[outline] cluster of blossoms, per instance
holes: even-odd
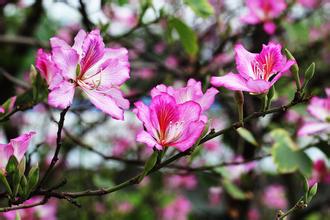
[[[41,75],[47,83],[49,91],[48,102],[51,106],[62,109],[68,108],[73,102],[74,95],[77,88],[81,89],[94,106],[115,119],[124,120],[124,109],[129,109],[130,105],[120,88],[129,78],[130,69],[128,59],[128,51],[124,48],[106,48],[99,30],[94,30],[89,33],[80,30],[75,38],[72,47],[57,37],[51,38],[51,53],[39,49],[37,54],[36,65]],[[173,147],[182,152],[187,150],[196,144],[201,137],[207,126],[208,119],[206,112],[214,102],[218,90],[212,87],[203,92],[201,82],[190,79],[184,87],[176,88],[162,84],[155,87],[150,92],[151,100],[148,105],[141,101],[135,102],[133,111],[142,123],[144,128],[138,132],[136,140],[145,144],[152,149],[163,150],[169,147]],[[238,74],[230,73],[223,76],[213,76],[210,83],[216,87],[224,87],[230,90],[247,92],[251,94],[264,94],[295,64],[295,60],[288,60],[281,52],[282,48],[280,44],[270,43],[262,47],[261,53],[252,53],[246,50],[242,44],[236,44],[235,49],[235,58]],[[275,25],[272,20],[276,18],[282,13],[286,6],[284,0],[277,3],[270,1],[252,1],[247,1],[252,15],[245,19],[246,22],[255,23],[264,23],[265,30],[270,33],[275,30]],[[315,97],[311,101],[308,111],[318,122],[308,122],[299,130],[299,135],[311,134],[317,132],[330,130],[330,88],[326,90],[328,97],[324,99]],[[0,144],[0,170],[4,175],[7,162],[13,154],[19,162],[23,158],[31,138],[35,133],[31,132],[10,140],[9,144]],[[184,176],[173,176],[167,179],[168,185],[190,189],[194,189],[197,184],[196,176],[190,175]],[[183,206],[184,213],[181,215],[185,217],[191,208],[185,198],[179,198],[165,209],[163,219],[173,219],[176,214],[176,206]],[[265,193],[266,200],[279,202],[273,204],[274,208],[285,208],[284,192],[278,186],[274,186]],[[117,145],[126,147],[113,152],[114,156],[121,156],[126,149],[130,147],[130,142],[124,139],[119,139]],[[220,201],[221,190],[214,188],[211,193],[211,203],[216,204]],[[234,170],[229,167],[233,173],[243,173],[237,165]],[[255,164],[251,163],[248,168],[253,169]],[[4,108],[0,107],[0,113],[5,112]],[[234,161],[241,161],[240,157]],[[273,198],[274,194],[280,198]]]
[[[62,40],[56,37],[50,40],[52,48],[50,54],[39,49],[36,64],[41,74],[47,82],[50,91],[48,101],[50,105],[63,109],[72,104],[75,88],[80,87],[95,106],[116,119],[123,120],[123,110],[129,108],[129,101],[123,97],[120,87],[129,77],[129,66],[127,54],[127,50],[123,48],[116,49],[106,48],[98,30],[87,33],[82,30],[76,36],[72,47]],[[203,94],[201,82],[190,79],[185,87],[175,88],[161,84],[151,90],[151,101],[148,107],[141,101],[136,102],[134,111],[139,119],[143,124],[145,130],[138,132],[137,141],[159,150],[169,146],[174,147],[181,151],[185,151],[194,145],[203,133],[207,119],[205,113],[211,106],[218,91],[214,88],[210,88]],[[258,94],[267,93],[271,86],[294,64],[294,60],[288,60],[281,54],[281,48],[279,44],[270,43],[264,46],[260,54],[250,53],[241,44],[235,45],[236,63],[239,74],[228,73],[224,76],[211,78],[211,84],[215,86],[223,86],[231,90],[248,92],[252,94]]]

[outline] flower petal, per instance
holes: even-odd
[[[302,136],[315,134],[319,133],[323,131],[329,132],[330,130],[330,123],[320,122],[307,122],[300,128],[298,132],[298,136]]]
[[[48,103],[52,106],[54,107],[63,109],[71,105],[74,96],[75,86],[74,84],[67,81],[62,81],[59,85],[52,90],[51,91],[48,96]]]
[[[308,112],[314,117],[322,121],[326,121],[327,118],[330,117],[330,109],[327,109],[327,106],[330,106],[330,99],[325,99],[317,97],[313,97],[310,102],[310,103],[307,108]]]
[[[150,93],[151,97],[154,97],[161,94],[162,93],[166,93],[172,96],[174,96],[174,92],[175,92],[173,88],[171,86],[167,86],[163,84],[159,84],[161,85],[158,85],[152,89]]]
[[[126,80],[130,78],[129,74],[130,70],[130,66],[128,60],[127,50],[125,48],[113,49],[107,48],[103,57],[84,74],[84,81],[89,82],[99,82],[100,86],[105,87],[111,87],[114,85],[119,86],[123,84]]]
[[[211,77],[211,84],[214,86],[219,87],[223,86],[228,89],[230,90],[239,91],[244,91],[251,92],[251,89],[248,87],[246,79],[241,76],[242,75],[231,73],[229,73],[225,75],[220,77]]]
[[[196,100],[197,104],[198,102],[202,108],[203,111],[205,111],[209,109],[214,102],[215,96],[216,95],[217,95],[219,91],[213,87],[208,89],[207,90],[204,95]]]
[[[95,106],[97,108],[101,110],[111,116],[115,119],[119,120],[123,120],[124,118],[124,113],[123,109],[121,109],[113,98],[108,94],[102,91],[94,89],[90,89],[83,86],[81,86],[81,87],[86,94],[90,100]]]
[[[56,47],[52,49],[52,55],[53,59],[57,66],[61,69],[61,73],[64,78],[67,79],[71,79],[75,80],[76,78],[76,70],[79,58],[79,56],[76,51],[70,48],[69,49],[65,49],[58,47]]]
[[[206,124],[200,121],[196,121],[198,122],[192,122],[187,125],[186,129],[179,140],[176,142],[172,144],[172,145],[180,151],[182,152],[185,151],[193,146],[202,134],[203,131]]]
[[[152,135],[157,135],[157,132],[153,132],[155,131],[155,129],[152,124],[150,118],[150,112],[148,106],[147,106],[141,101],[137,101],[139,102],[135,102],[134,104],[136,108],[135,110],[134,110],[138,118],[142,121],[144,126],[147,130],[148,132],[154,134]]]
[[[83,47],[82,49],[84,41],[87,35],[87,34],[82,28],[77,34],[74,39],[74,45],[72,47],[77,53],[81,59],[82,55],[83,51]]]
[[[177,107],[174,97],[171,96],[166,93],[160,93],[160,95],[153,97],[152,101],[149,107],[150,111],[150,120],[154,128],[155,128],[160,132],[165,132],[171,121],[173,123],[178,121],[180,116]]]
[[[252,79],[247,81],[247,85],[250,89],[249,91],[252,93],[259,94],[266,93],[272,85],[270,82],[260,79],[256,80],[252,80]]]
[[[10,140],[10,143],[14,150],[13,156],[14,155],[18,161],[21,161],[23,159],[24,155],[26,152],[28,148],[30,141],[30,139],[37,133],[33,132],[28,132],[30,133],[26,133],[16,138]]]
[[[155,147],[159,150],[162,150],[162,146],[158,144],[156,140],[147,132],[143,130],[139,132],[137,136],[137,141],[140,142],[147,144],[148,146],[152,148]]]
[[[104,53],[104,45],[103,40],[100,34],[99,30],[93,30],[88,34],[83,42],[82,49],[82,57],[80,62],[81,68],[81,73],[83,74],[87,72],[87,70],[93,66],[103,57]]]
[[[11,144],[0,144],[0,171],[4,172],[5,169],[9,159],[14,153],[14,149]]]
[[[276,24],[273,22],[266,22],[263,24],[263,28],[264,30],[267,34],[272,35],[275,33],[276,29]]]
[[[251,53],[245,49],[243,45],[241,44],[237,44],[235,47],[235,55],[236,67],[240,75],[241,75],[246,79],[253,78],[251,79],[256,79],[257,77],[254,73],[252,67],[252,63],[255,59],[257,55],[256,53]]]
[[[60,71],[52,60],[51,57],[51,55],[43,51],[43,49],[39,49],[37,53],[36,64],[36,66],[40,72],[41,76],[46,80],[49,86],[49,89],[53,89],[54,87],[58,85],[58,83],[62,81],[63,79],[61,75],[60,76]]]

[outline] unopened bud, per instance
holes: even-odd
[[[296,82],[297,90],[300,90],[301,89],[301,85],[299,73],[299,67],[297,63],[295,59],[291,53],[288,49],[283,50],[285,51],[286,57],[290,60],[291,60],[295,61],[295,64],[292,65],[290,69],[290,70],[293,75]]]

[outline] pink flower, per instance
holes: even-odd
[[[129,202],[122,202],[118,204],[117,207],[118,212],[125,214],[127,214],[133,211],[134,207],[133,204],[132,204]]]
[[[37,63],[38,68],[49,84],[50,92],[48,98],[49,105],[63,109],[71,105],[76,87],[81,88],[95,106],[99,109],[117,119],[123,120],[123,109],[129,109],[129,101],[123,98],[123,94],[119,88],[129,77],[129,66],[127,52],[126,48],[120,48],[116,49],[110,48],[106,49],[101,36],[99,30],[94,30],[88,34],[84,30],[80,30],[76,36],[72,47],[62,40],[56,37],[50,39],[52,50],[51,55],[45,54],[41,51],[38,55]],[[57,83],[58,76],[62,80]]]
[[[188,101],[194,101],[198,103],[201,107],[203,112],[209,109],[213,103],[214,101],[215,96],[218,92],[218,90],[214,88],[213,87],[209,89],[203,95],[201,84],[202,83],[193,79],[189,79],[186,87],[176,89],[170,86],[166,86],[162,84],[161,84],[157,86],[151,90],[151,96],[154,97],[162,93],[166,93],[174,97],[176,102],[179,104],[181,104]]]
[[[18,212],[20,219],[25,220],[37,220],[35,219],[42,220],[56,220],[57,218],[56,213],[57,215],[57,204],[56,200],[50,200],[49,202],[44,205],[40,206],[38,206],[26,209],[21,209],[17,211],[12,211],[6,212],[2,214],[5,219],[10,220],[15,220]],[[23,203],[26,205],[33,204],[38,202],[42,200],[42,198],[36,197],[34,197]]]
[[[173,201],[169,204],[163,209],[161,214],[162,216],[161,220],[187,220],[188,218],[189,213],[191,210],[192,209],[191,204],[185,197],[181,196],[179,196]]]
[[[229,73],[224,76],[211,78],[211,84],[215,86],[223,86],[230,90],[239,91],[244,91],[249,92],[255,94],[260,94],[268,92],[270,88],[295,62],[291,60],[287,61],[286,57],[282,55],[281,50],[281,45],[272,43],[267,44],[269,45],[263,45],[262,51],[259,54],[255,53],[251,53],[244,48],[243,45],[239,44],[235,46],[235,54],[236,66],[239,74]]]
[[[173,69],[177,68],[178,64],[178,62],[179,62],[177,57],[173,55],[169,56],[168,56],[165,61],[165,66],[169,68],[169,69]]]
[[[275,184],[267,187],[263,195],[263,200],[266,206],[270,207],[268,208],[281,209],[285,209],[287,206],[287,202],[285,194],[285,190],[284,190],[283,186]]]
[[[133,144],[132,141],[131,141],[126,138],[120,137],[121,138],[117,137],[113,139],[113,144],[112,155],[115,156],[120,157],[124,155],[126,153],[131,149]]]
[[[219,205],[220,202],[222,197],[223,191],[221,187],[210,187],[209,189],[209,193],[208,198],[209,196],[209,202],[211,206],[215,206]]]
[[[298,0],[298,1],[303,7],[313,9],[317,8],[320,4],[321,4],[322,0]]]
[[[322,159],[318,159],[320,160],[316,160],[313,165],[313,170],[311,179],[309,179],[309,185],[312,186],[316,183],[318,182],[323,183],[330,184],[330,171],[327,167],[326,162]]]
[[[186,189],[191,190],[195,189],[198,183],[195,175],[171,175],[165,178],[165,185],[170,187],[171,188],[179,188],[181,187]]]
[[[59,69],[52,59],[51,54],[47,53],[43,49],[39,49],[37,53],[36,64],[36,66],[40,72],[41,76],[45,79],[48,85],[51,90],[55,88],[63,79],[63,78],[60,73]]]
[[[155,147],[160,150],[161,150],[165,147],[171,146],[176,148],[181,151],[184,151],[190,148],[198,139],[201,135],[204,129],[205,123],[201,118],[202,109],[200,105],[193,101],[188,101],[181,104],[177,103],[174,97],[166,93],[160,92],[157,96],[153,96],[150,105],[146,106],[143,102],[139,101],[135,103],[136,110],[134,110],[138,117],[143,123],[146,130],[140,131],[137,136],[137,141],[147,144],[150,147]]]
[[[259,220],[260,218],[260,211],[259,213],[258,209],[254,208],[250,208],[252,209],[249,209],[247,216],[248,214],[248,220]]]
[[[248,24],[256,24],[263,23],[263,27],[266,33],[267,33],[271,35],[275,33],[276,27],[275,23],[273,21],[274,19],[279,17],[286,8],[287,6],[285,0],[271,1],[273,0],[246,0],[246,4],[249,10],[249,13],[242,18],[242,21]]]
[[[305,122],[305,124],[299,129],[298,134],[299,136],[310,135],[319,133],[323,132],[328,133],[330,132],[330,88],[326,89],[327,98],[323,98],[315,97],[312,98],[310,103],[307,108],[307,109],[309,113],[315,120],[316,121],[311,121]]]
[[[22,135],[16,138],[9,140],[11,141],[7,144],[0,144],[0,172],[4,173],[7,164],[9,159],[13,154],[19,162],[23,159],[24,155],[27,151],[30,140],[35,133],[36,132],[30,132]]]
[[[146,67],[144,68],[139,69],[141,70],[136,71],[136,75],[142,79],[150,79],[154,77],[155,76],[155,72],[154,69]]]

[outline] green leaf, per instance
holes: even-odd
[[[223,186],[227,193],[235,199],[242,200],[246,199],[246,196],[244,192],[230,181],[228,179],[224,179],[222,182]]]
[[[197,37],[194,31],[182,21],[176,18],[172,18],[169,22],[169,28],[171,28],[175,29],[179,36],[181,42],[186,52],[190,55],[194,56],[197,54],[198,50],[198,44]]]
[[[128,3],[128,0],[117,0],[118,4],[121,6],[122,6]]]
[[[294,172],[298,170],[305,176],[310,177],[312,170],[312,163],[311,159],[307,156],[305,152],[301,151],[292,140],[288,133],[282,129],[276,129],[270,133],[275,141],[272,147],[272,154],[273,160],[276,165],[279,172],[282,173],[289,173]]]
[[[146,162],[144,167],[144,171],[146,174],[155,166],[157,159],[158,153],[159,153],[158,151],[154,151],[153,153]]]
[[[159,153],[158,151],[154,151],[147,161],[146,161],[143,172],[142,173],[139,178],[139,182],[142,181],[142,180],[152,169],[155,165],[157,161],[158,153]]]
[[[240,136],[245,140],[251,144],[255,146],[258,146],[258,144],[254,137],[250,131],[244,128],[238,128],[237,131]]]
[[[28,189],[29,193],[33,191],[37,185],[37,184],[39,180],[39,169],[38,165],[33,166],[30,170],[28,175],[28,179],[27,182],[28,180],[27,186],[28,184]]]
[[[212,6],[208,1],[209,0],[184,0],[185,4],[189,6],[196,14],[197,15],[204,18],[208,17],[214,14],[214,10]]]

